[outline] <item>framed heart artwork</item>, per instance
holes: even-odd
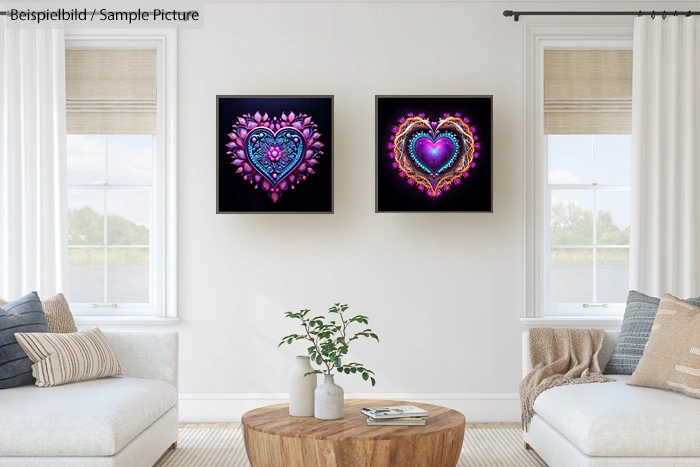
[[[333,96],[217,96],[217,213],[333,213]]]
[[[492,212],[492,96],[376,96],[376,212]]]

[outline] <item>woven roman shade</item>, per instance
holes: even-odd
[[[67,50],[66,58],[67,133],[72,134],[156,134],[156,50]]]
[[[550,134],[631,134],[632,80],[632,50],[544,50],[544,133]]]

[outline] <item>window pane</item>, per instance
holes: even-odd
[[[107,303],[149,303],[150,285],[149,248],[108,248],[107,287]]]
[[[606,248],[597,250],[596,255],[597,270],[596,272],[597,302],[602,303],[625,303],[626,301],[629,289],[629,248]]]
[[[114,190],[107,193],[107,241],[109,245],[149,245],[150,215],[150,191],[130,191]]]
[[[630,191],[597,191],[596,196],[597,216],[596,225],[597,245],[629,245],[630,233]]]
[[[631,135],[598,135],[594,136],[595,169],[594,181],[600,185],[606,184],[611,185],[620,185],[629,186],[631,183]]]
[[[110,185],[120,184],[135,185],[152,185],[153,148],[153,135],[109,135],[107,139],[108,143],[108,175]]]
[[[104,191],[100,190],[68,190],[68,245],[100,245],[104,244]]]
[[[552,303],[589,303],[593,301],[593,249],[584,249],[552,248],[551,253],[551,278],[550,282]]]
[[[69,248],[69,295],[68,299],[70,303],[103,303],[104,299],[104,249],[100,248]]]
[[[549,184],[588,184],[592,183],[592,162],[593,158],[592,143],[593,139],[591,135],[548,135],[548,162]]]
[[[106,181],[106,139],[105,135],[82,135],[68,134],[67,139],[67,181],[68,185],[73,185],[102,184]]]
[[[573,191],[553,190],[551,194],[551,245],[593,245],[593,191]]]

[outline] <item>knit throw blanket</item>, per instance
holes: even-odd
[[[558,386],[598,382],[610,382],[615,380],[603,376],[598,361],[598,354],[601,348],[604,336],[604,330],[588,329],[570,329],[532,328],[529,333],[530,358],[533,370],[524,378],[520,385],[521,417],[523,430],[527,431],[528,427],[533,415],[533,408],[536,398],[544,391]]]

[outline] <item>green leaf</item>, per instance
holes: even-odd
[[[341,366],[341,359],[339,358],[334,358],[334,361],[337,366]]]
[[[362,376],[363,380],[367,381],[369,378],[369,374],[365,372],[361,374],[363,375]]]
[[[321,356],[317,356],[316,360],[316,364],[321,365],[323,362],[323,360]]]
[[[345,374],[349,374],[351,373],[351,369],[347,367],[346,367],[343,369]]]
[[[369,378],[371,379],[371,382],[372,386],[375,386],[376,382],[374,378],[373,377]]]
[[[357,372],[357,368],[353,367],[352,369],[352,373],[355,374]]]
[[[287,341],[287,344],[291,344],[293,342],[294,338],[290,337]]]

